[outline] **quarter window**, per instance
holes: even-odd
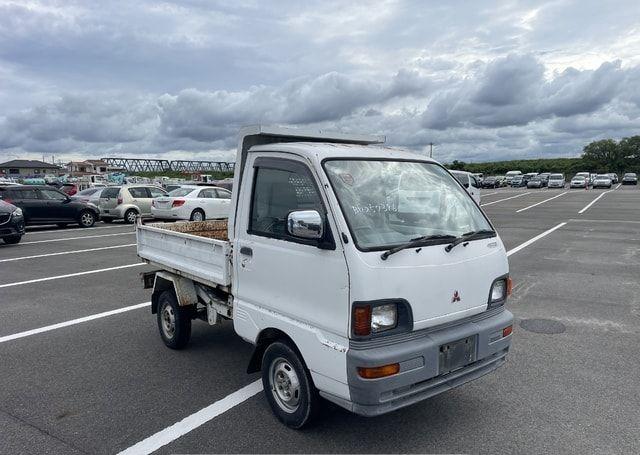
[[[47,200],[66,200],[67,196],[59,192],[54,190],[42,189],[41,191],[40,189],[41,198]]]
[[[149,196],[146,188],[140,188],[137,187],[133,188],[129,188],[129,192],[132,198],[148,198]]]
[[[165,196],[167,193],[159,188],[151,187],[146,189],[150,192],[151,198],[155,198]]]
[[[231,198],[231,194],[230,192],[225,190],[217,189],[216,191],[218,200],[219,199],[225,199],[230,200]]]

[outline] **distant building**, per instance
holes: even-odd
[[[113,171],[112,167],[108,165],[108,164],[101,160],[87,160],[83,161],[73,161],[67,164],[66,167],[70,175],[75,176],[80,176],[92,174],[103,174]]]
[[[37,176],[43,176],[47,174],[53,174],[57,175],[62,169],[57,165],[36,160],[13,160],[4,163],[0,163],[0,174],[13,178],[21,178]]]

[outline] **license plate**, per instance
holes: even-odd
[[[476,342],[477,336],[474,335],[463,339],[444,344],[440,346],[439,361],[439,374],[445,374],[454,371],[472,363],[476,360]]]

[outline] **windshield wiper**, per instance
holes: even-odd
[[[449,252],[456,246],[462,243],[466,246],[466,242],[484,237],[488,237],[496,235],[496,231],[486,229],[484,230],[472,231],[465,233],[458,237],[445,247],[445,251]]]
[[[386,260],[389,256],[398,252],[405,249],[420,246],[424,246],[425,242],[428,243],[431,241],[438,240],[456,239],[456,237],[452,235],[446,235],[436,234],[434,235],[422,236],[411,239],[410,241],[392,248],[382,253],[381,258],[382,260]]]

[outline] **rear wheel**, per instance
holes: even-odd
[[[262,363],[262,381],[267,399],[274,414],[280,421],[289,427],[299,429],[309,422],[317,410],[320,398],[313,384],[308,370],[295,350],[285,342],[277,341],[267,347],[264,353]]]
[[[157,314],[157,321],[161,337],[166,346],[172,349],[183,349],[189,343],[191,332],[191,308],[179,307],[175,294],[171,291],[165,291],[159,296]]]
[[[6,237],[3,239],[6,244],[18,244],[21,240],[22,236],[20,235],[16,235],[14,236],[10,236]]]
[[[86,210],[86,211],[81,212],[79,219],[79,223],[81,227],[85,228],[89,228],[95,225],[96,217],[94,213],[90,211]]]
[[[131,224],[135,223],[137,215],[138,215],[137,211],[133,209],[130,209],[125,212],[124,219],[125,223],[130,224]]]
[[[204,221],[205,219],[205,213],[200,209],[195,209],[192,213],[190,218],[192,222],[193,221]]]

